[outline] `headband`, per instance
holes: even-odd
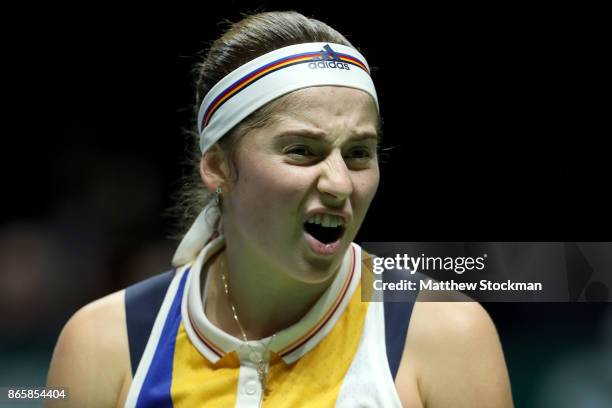
[[[378,110],[378,102],[375,88],[370,76],[369,67],[364,57],[356,50],[350,47],[338,44],[318,42],[293,45],[281,48],[263,55],[241,66],[222,79],[207,93],[200,106],[197,125],[200,136],[200,147],[203,154],[225,134],[249,115],[267,103],[281,96],[296,90],[313,86],[343,86],[362,90],[372,95]]]
[[[371,95],[378,109],[378,99],[366,60],[357,50],[340,44],[317,42],[287,46],[265,54],[241,66],[223,78],[206,94],[199,109],[197,125],[200,136],[200,149],[203,154],[230,130],[252,113],[267,103],[281,96],[299,89],[316,86],[342,86],[362,90]],[[198,216],[178,247],[172,261],[173,266],[179,266],[192,262],[220,225],[220,214],[212,199]]]

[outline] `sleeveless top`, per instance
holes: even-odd
[[[413,302],[398,303],[364,302],[370,295],[360,288],[372,279],[372,258],[355,243],[351,244],[331,285],[309,311],[296,323],[277,333],[270,344],[271,337],[246,343],[224,332],[210,322],[204,313],[205,297],[209,276],[200,276],[203,264],[214,254],[223,248],[223,237],[219,237],[206,245],[193,263],[156,276],[126,289],[126,317],[133,374],[133,379],[124,407],[175,407],[180,408],[203,407],[294,407],[305,406],[328,407],[402,407],[393,382],[402,356]],[[269,369],[264,391],[257,373],[257,363],[263,358]],[[200,279],[205,279],[205,291],[201,292]]]

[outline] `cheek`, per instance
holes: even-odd
[[[357,203],[355,203],[356,207],[359,207],[359,210],[364,211],[368,208],[376,193],[379,183],[379,171],[377,166],[376,168],[366,172],[360,173],[353,179],[354,187],[354,193]]]
[[[286,222],[288,216],[296,215],[308,188],[307,176],[303,172],[293,171],[281,163],[264,159],[244,161],[241,167],[238,179],[234,186],[233,196],[234,206],[237,212],[236,217],[247,218],[246,222],[253,223],[258,227],[262,225],[268,227],[281,221]]]

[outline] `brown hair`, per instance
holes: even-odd
[[[186,231],[211,197],[211,193],[202,182],[199,170],[201,155],[199,144],[199,136],[195,122],[201,101],[212,87],[220,80],[235,69],[259,56],[280,48],[291,45],[310,42],[331,42],[345,45],[354,48],[344,36],[326,24],[293,11],[284,12],[265,12],[246,16],[236,23],[231,23],[222,36],[213,42],[203,60],[194,66],[195,82],[195,102],[193,106],[194,118],[193,130],[187,132],[190,139],[189,153],[185,163],[189,169],[187,174],[183,177],[178,191],[174,196],[175,205],[168,212],[177,222],[178,233],[175,237],[180,238]],[[266,126],[271,118],[272,113],[291,98],[291,93],[269,103],[255,111],[232,129],[218,143],[223,151],[232,159],[240,137],[255,128]],[[237,169],[234,164],[231,169],[234,177],[238,176]]]

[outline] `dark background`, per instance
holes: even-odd
[[[611,241],[609,139],[609,43],[605,45],[602,11],[551,6],[409,6],[403,9],[378,2],[366,5],[337,2],[268,2],[261,8],[246,1],[194,7],[144,6],[138,9],[104,6],[46,6],[7,11],[3,31],[4,101],[1,173],[4,187],[0,228],[0,280],[3,341],[0,386],[9,381],[33,385],[43,382],[54,342],[67,318],[83,304],[168,267],[176,242],[167,239],[173,220],[163,216],[179,183],[186,144],[183,130],[191,126],[193,94],[191,69],[199,53],[222,32],[221,19],[238,20],[242,11],[293,9],[326,22],[347,36],[364,54],[373,68],[384,122],[384,148],[380,189],[357,241]],[[607,304],[487,304],[502,339],[518,407],[535,405],[545,384],[576,354],[588,354],[598,361],[605,344]],[[593,384],[603,378],[612,379],[597,372]]]

